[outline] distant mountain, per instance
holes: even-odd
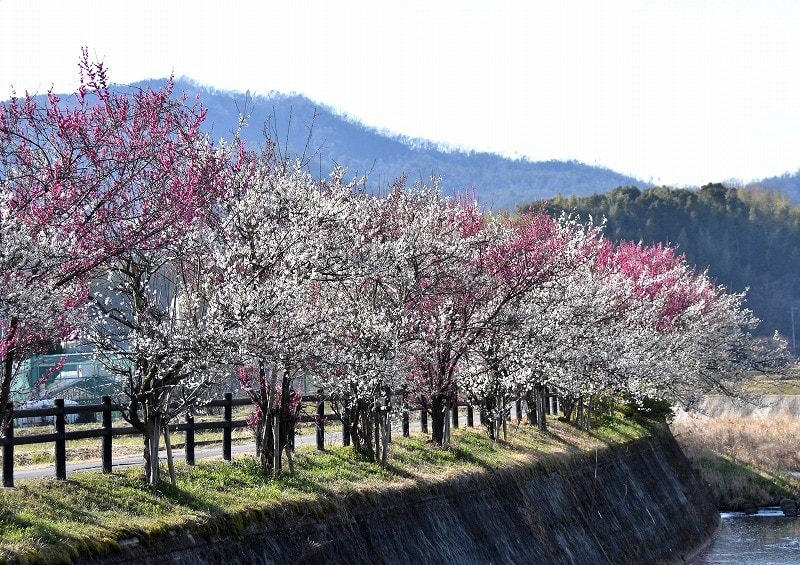
[[[650,186],[641,181],[609,170],[572,161],[555,161],[535,162],[524,159],[510,159],[491,153],[456,150],[435,145],[427,141],[405,137],[368,127],[351,118],[299,95],[274,94],[259,96],[219,91],[182,80],[176,82],[176,91],[200,95],[202,103],[208,108],[207,125],[215,138],[229,138],[236,127],[240,112],[247,113],[248,127],[242,132],[250,147],[257,147],[264,144],[264,126],[265,122],[283,149],[293,154],[303,152],[313,123],[313,127],[308,149],[316,156],[310,167],[313,173],[326,175],[335,163],[348,169],[348,176],[368,175],[368,185],[373,189],[385,188],[401,175],[406,175],[410,183],[422,180],[427,182],[432,175],[442,177],[441,185],[446,192],[474,191],[480,203],[494,210],[515,210],[517,205],[561,195],[585,195],[605,192],[619,186],[629,185]],[[159,86],[164,81],[147,81]]]
[[[748,184],[747,188],[754,188],[758,187],[780,191],[782,193],[794,203],[800,204],[800,170],[792,174],[786,173],[782,175],[767,178]]]

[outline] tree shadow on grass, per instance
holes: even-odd
[[[19,513],[11,511],[7,509],[3,509],[0,513],[0,529],[3,533],[4,537],[11,537],[17,535],[26,539],[37,540],[41,543],[45,544],[58,542],[63,540],[63,534],[60,529],[48,525],[42,520],[34,520],[22,517]]]
[[[108,524],[108,514],[122,510],[117,497],[108,494],[109,488],[72,480],[59,481],[52,478],[33,481],[25,481],[12,490],[6,498],[6,506],[0,513],[0,532],[8,547],[17,547],[25,555],[35,555],[34,562],[70,562],[81,554],[96,554],[105,553],[118,547],[113,539],[121,532]],[[5,558],[12,562],[18,558],[12,551],[6,556],[0,550],[0,561]],[[17,538],[18,542],[6,542]],[[94,483],[103,482],[95,479]]]
[[[578,432],[577,428],[568,428],[566,431],[562,429],[554,430],[551,426],[547,430],[543,431],[536,430],[535,433],[539,434],[542,438],[548,442],[548,445],[556,445],[564,449],[563,454],[571,455],[575,455],[586,451],[585,439],[577,438]],[[554,455],[553,453],[543,453],[543,455],[549,456]]]
[[[99,519],[92,505],[93,501],[100,498],[95,494],[89,496],[81,483],[74,481],[59,481],[55,479],[43,479],[38,481],[22,484],[16,488],[25,493],[24,497],[30,502],[30,507],[37,510],[42,521],[50,520],[54,521],[65,520],[78,522],[90,525],[98,525]]]
[[[493,444],[489,439],[467,431],[461,431],[453,434],[452,443],[446,447],[437,446],[425,436],[418,435],[395,442],[392,451],[391,459],[405,465],[415,465],[421,468],[443,468],[464,464],[477,468],[488,470],[494,469],[497,465],[492,460],[492,456],[496,449],[511,448],[511,444],[500,442]],[[419,478],[419,475],[406,471],[405,475],[412,479]]]
[[[629,428],[625,426],[623,421],[611,418],[606,418],[596,421],[597,427],[589,432],[593,437],[606,442],[609,436],[613,437],[615,441],[634,441],[641,438],[631,432]],[[645,420],[640,423],[644,424]],[[648,429],[654,430],[648,427]]]

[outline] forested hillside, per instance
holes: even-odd
[[[547,209],[555,214],[565,211],[607,220],[606,234],[609,238],[641,241],[647,244],[666,242],[677,245],[688,261],[709,272],[716,281],[737,292],[748,288],[747,304],[762,321],[757,333],[770,334],[777,329],[792,342],[792,307],[800,302],[800,206],[794,205],[781,193],[758,190],[726,187],[720,184],[711,184],[698,190],[676,189],[661,187],[643,190],[633,187],[621,187],[607,193],[583,197],[558,197],[545,202]],[[795,320],[800,325],[800,310],[795,310]]]

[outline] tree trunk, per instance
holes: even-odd
[[[171,440],[170,435],[169,426],[168,424],[164,426],[164,437],[168,467],[171,482],[174,487],[177,484],[174,466],[173,455],[171,444]]]
[[[533,391],[529,390],[525,392],[525,400],[527,411],[527,425],[533,426],[537,419],[537,412],[534,397]]]
[[[486,428],[489,438],[493,441],[497,441],[497,430],[495,413],[496,405],[496,398],[493,396],[487,396],[484,400],[484,404],[487,416],[483,422]]]
[[[381,414],[381,422],[383,430],[382,439],[381,465],[385,467],[388,461],[388,449],[391,438],[391,434],[389,414],[388,410],[384,410]]]
[[[288,368],[283,374],[281,384],[281,399],[278,414],[278,423],[277,430],[273,431],[277,439],[273,446],[276,464],[273,473],[277,473],[281,471],[281,454],[288,443],[289,433],[289,428],[292,424],[290,416],[290,407],[291,399],[290,394],[291,384],[291,380]]]
[[[572,396],[566,395],[564,398],[563,405],[564,419],[568,422],[570,422],[572,418],[572,415],[575,404],[575,400]]]
[[[292,457],[291,450],[288,444],[287,444],[285,448],[285,452],[286,454],[290,472],[290,474],[294,476],[295,475],[295,471]]]
[[[503,440],[507,442],[507,422],[506,399],[504,395],[498,394],[496,398],[497,428],[497,436],[502,427]]]
[[[536,408],[537,424],[539,431],[547,431],[546,418],[546,403],[547,399],[545,386],[541,384],[536,384],[535,388]]]
[[[435,395],[431,400],[431,420],[432,440],[435,444],[440,446],[444,445],[445,411],[445,407],[446,397],[442,395]]]
[[[9,351],[4,360],[4,372],[0,386],[0,437],[4,437],[5,435],[7,417],[6,416],[6,407],[10,399],[10,394],[11,377],[13,369],[13,352]]]
[[[280,415],[275,415],[273,419],[273,461],[272,470],[273,476],[278,474],[281,469],[280,431]]]
[[[264,419],[262,414],[260,418],[257,420],[255,428],[256,446],[256,457],[260,458],[261,453],[262,449],[262,443],[261,438],[263,438]]]
[[[274,457],[274,443],[273,418],[272,414],[266,414],[262,413],[261,417],[262,421],[258,428],[261,435],[258,439],[258,443],[260,444],[259,457],[262,469],[267,474],[273,473]]]
[[[582,427],[583,431],[590,431],[591,427],[592,419],[592,412],[594,408],[594,396],[591,394],[587,400],[584,412]]]
[[[358,453],[365,456],[374,461],[376,457],[374,449],[375,438],[374,437],[374,425],[371,404],[363,400],[359,400],[350,408],[350,433],[353,449]]]
[[[375,448],[375,460],[377,460],[382,450],[381,445],[383,437],[382,435],[381,420],[381,413],[380,411],[381,405],[379,400],[375,400],[373,407],[374,432]]]
[[[256,427],[257,436],[257,451],[264,474],[275,474],[281,471],[281,455],[288,443],[290,428],[294,423],[290,413],[291,396],[290,392],[291,382],[288,371],[285,371],[281,380],[280,402],[277,402],[277,394],[270,392],[275,390],[275,380],[268,382],[262,377],[262,398],[268,399],[261,407],[261,418]]]
[[[2,381],[0,381],[0,437],[4,437],[6,417],[5,411],[11,395],[11,384],[13,377],[13,370],[15,355],[14,349],[10,348],[7,352],[3,360],[3,370]],[[18,318],[12,317],[9,322],[8,335],[8,339],[12,339],[16,331],[18,324]]]
[[[146,411],[146,417],[145,425],[144,442],[145,476],[147,481],[152,487],[156,487],[160,480],[159,441],[161,433],[161,415],[157,413],[148,415]]]
[[[444,418],[444,428],[442,442],[442,447],[448,447],[450,443],[451,431],[450,423],[451,419],[450,415],[451,411],[450,401],[448,398],[445,403]]]

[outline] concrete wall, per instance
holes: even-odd
[[[471,474],[447,482],[354,499],[317,518],[289,507],[271,518],[250,525],[240,539],[202,538],[180,532],[146,547],[135,543],[104,559],[86,559],[84,563],[176,563],[197,565],[216,563],[634,563],[681,562],[712,535],[718,524],[718,513],[672,437],[666,435],[579,457],[553,459],[533,466]]]
[[[753,418],[773,418],[780,417],[800,419],[800,395],[762,395],[759,399],[757,404],[749,404],[735,403],[728,397],[721,395],[707,395],[700,400],[690,414],[695,417],[732,418],[740,417]],[[676,413],[676,421],[690,415],[679,409]]]

